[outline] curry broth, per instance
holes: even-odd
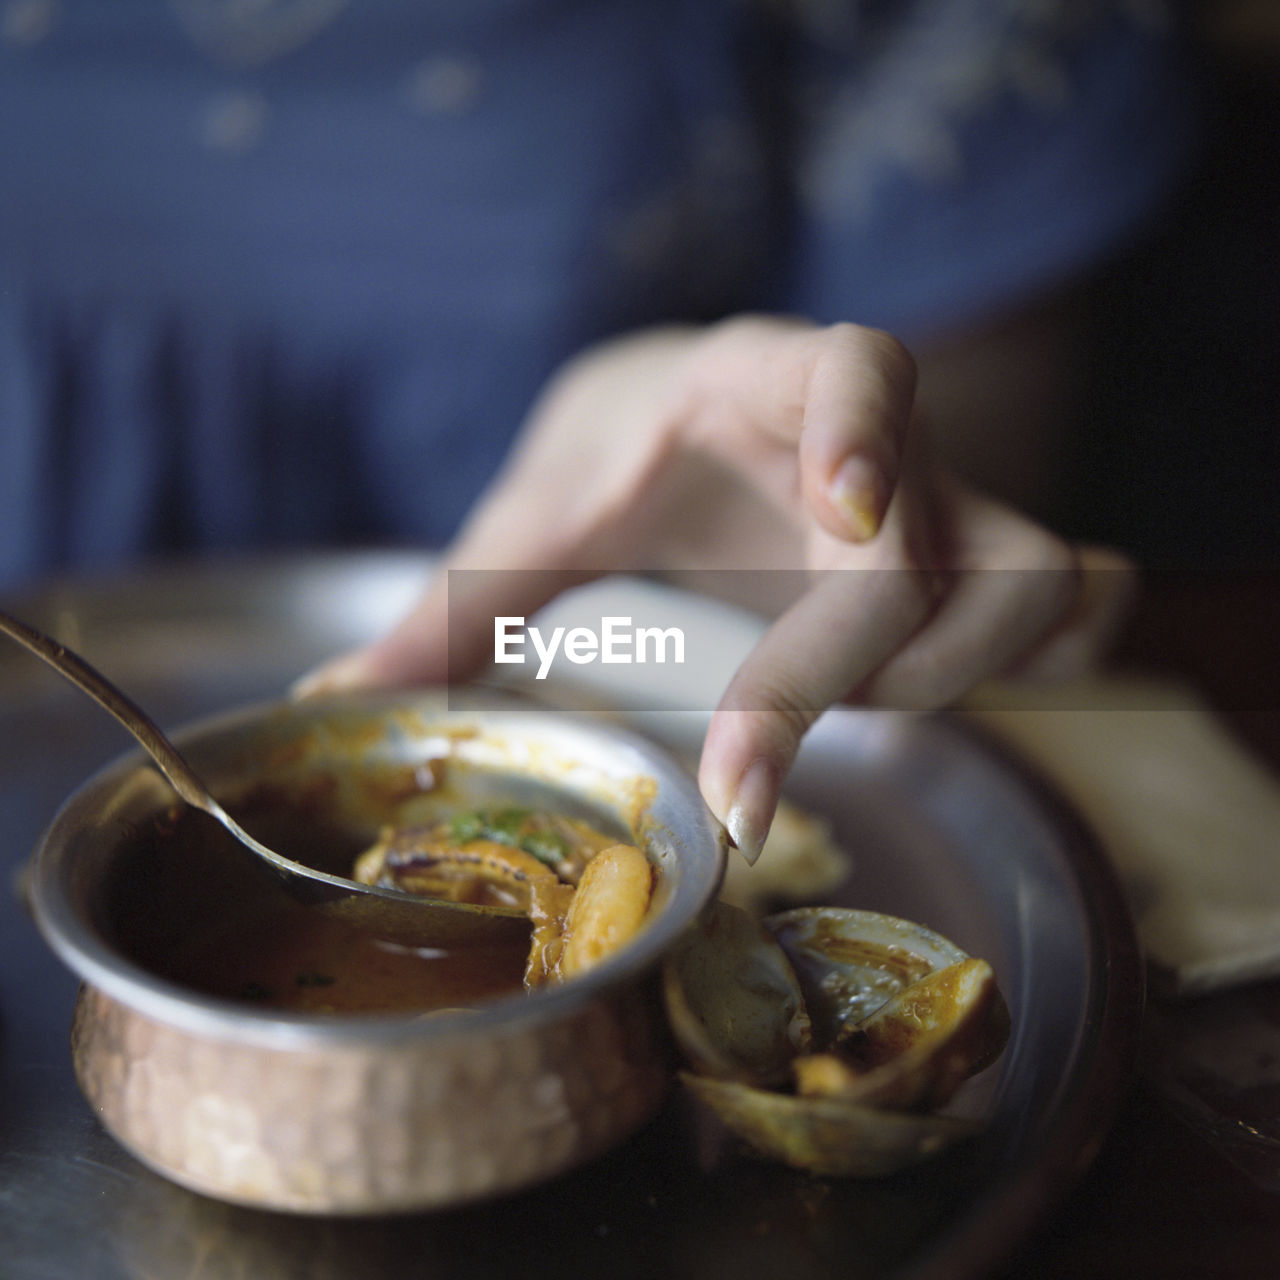
[[[263,871],[217,823],[198,811],[179,806],[135,828],[121,851],[98,924],[134,962],[161,977],[204,994],[271,1009],[339,1013],[421,1012],[466,1006],[521,990],[528,940],[519,934],[512,945],[451,950],[411,949],[376,940],[362,930],[297,903],[273,877]],[[368,834],[328,827],[311,806],[295,806],[280,795],[236,809],[245,826],[291,857],[347,875]]]

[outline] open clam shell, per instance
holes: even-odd
[[[966,953],[943,936],[915,922],[871,911],[831,907],[804,907],[781,912],[766,919],[763,924],[784,950],[797,975],[819,1042],[828,1043],[841,1038],[910,986],[934,972],[967,959]]]
[[[929,1111],[945,1105],[978,1066],[991,1058],[995,1040],[1003,1044],[1006,1020],[992,1012],[1001,1001],[990,964],[983,960],[970,958],[934,972],[906,988],[838,1043],[834,1052],[797,1058],[794,1064],[798,1092],[808,1095],[838,1095],[866,1105]]]
[[[981,1127],[973,1121],[937,1114],[967,1077],[999,1056],[1008,1033],[1008,1015],[991,967],[922,925],[875,913],[836,908],[803,908],[768,918],[762,927],[720,903],[701,929],[666,962],[666,993],[671,1026],[696,1072],[684,1076],[689,1087],[732,1130],[768,1156],[820,1173],[867,1176],[890,1173],[935,1153]],[[769,1089],[786,1075],[794,1082],[794,1090]],[[786,1034],[801,1025],[804,1035]]]

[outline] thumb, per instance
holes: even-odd
[[[531,615],[563,591],[600,575],[598,569],[548,569],[546,564],[572,564],[575,558],[537,505],[520,501],[520,486],[505,485],[488,496],[437,569],[422,596],[396,626],[372,643],[338,656],[298,680],[289,692],[297,699],[344,692],[455,682],[467,679],[492,660],[495,617]]]

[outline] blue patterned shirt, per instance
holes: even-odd
[[[887,327],[909,341],[974,320],[1075,274],[1127,236],[1161,197],[1187,149],[1185,97],[1157,2],[1084,0],[461,0],[0,0],[0,585],[71,567],[102,567],[161,550],[446,540],[505,453],[537,389],[560,362],[586,344],[632,326],[765,308]]]

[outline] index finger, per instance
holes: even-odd
[[[841,568],[828,571],[769,630],[734,675],[710,723],[703,748],[698,779],[705,799],[749,862],[758,856],[771,822],[784,779],[794,759],[801,740],[816,718],[884,663],[926,621],[934,605],[931,575],[927,571],[903,568]]]

